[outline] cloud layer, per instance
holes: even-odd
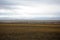
[[[57,19],[57,20],[60,20],[59,18],[60,18],[60,0],[0,0],[0,20],[5,20],[5,18],[8,19],[10,18],[10,19],[33,19],[34,20],[34,19],[40,20],[42,19],[45,20],[45,19],[49,19],[50,20],[51,19],[51,20],[54,19],[55,20]],[[46,18],[44,19],[44,18]]]

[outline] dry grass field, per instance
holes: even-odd
[[[8,24],[9,23],[5,24],[0,24],[0,40],[59,40],[60,36],[60,25],[58,24],[15,24],[17,23],[13,24],[15,23],[11,24],[12,23]]]

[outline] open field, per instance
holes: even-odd
[[[18,24],[14,23],[16,24],[12,23],[14,24],[8,23],[10,24],[7,23],[5,24],[0,24],[0,40],[59,40],[60,36],[60,25],[58,24]]]

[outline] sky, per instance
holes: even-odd
[[[24,21],[24,19],[31,20],[60,20],[60,0],[0,0],[0,20],[16,20],[14,19],[19,20],[23,19]]]

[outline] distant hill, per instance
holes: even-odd
[[[60,20],[0,20],[0,24],[3,23],[20,23],[23,24],[21,23],[32,24],[60,24]]]

